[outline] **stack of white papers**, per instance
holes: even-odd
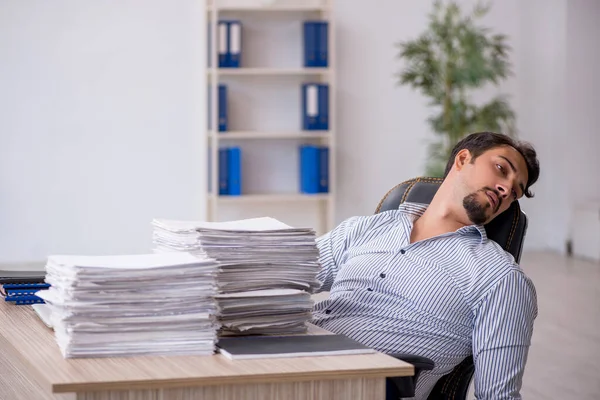
[[[222,326],[222,334],[280,334],[306,332],[306,321],[310,320],[313,303],[310,295],[320,284],[316,279],[319,268],[314,229],[306,228],[293,228],[275,219],[266,217],[226,222],[179,221],[160,219],[153,220],[155,252],[185,251],[208,256],[219,261],[218,288],[219,322]]]
[[[219,327],[216,315],[217,309],[215,301],[217,264],[214,259],[179,252],[175,253],[115,256],[49,256],[46,267],[46,281],[52,285],[49,289],[35,294],[44,299],[50,308],[50,325],[54,328],[56,340],[64,358],[143,355],[208,355],[214,352]]]

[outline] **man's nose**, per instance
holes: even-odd
[[[503,184],[499,184],[495,186],[497,191],[503,199],[509,196],[509,191],[506,186],[502,185]]]

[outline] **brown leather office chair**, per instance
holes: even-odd
[[[521,210],[518,202],[513,202],[509,208],[484,227],[489,239],[497,242],[519,262],[527,229],[527,217]],[[418,177],[401,183],[392,188],[382,199],[377,207],[375,213],[396,209],[404,202],[411,202],[429,204],[440,186],[442,179],[438,178]],[[465,359],[450,373],[440,379],[430,394],[427,400],[465,400],[474,372],[473,358],[470,356]],[[396,392],[387,398],[413,397],[416,384],[420,371],[432,369],[434,365],[432,361],[426,358],[415,355],[393,355],[415,366],[415,377],[397,378],[391,378],[388,383],[388,389]]]

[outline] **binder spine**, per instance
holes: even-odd
[[[321,67],[328,67],[328,21],[319,21],[317,24],[317,59],[316,66]]]
[[[302,145],[299,149],[300,152],[299,157],[300,161],[299,165],[300,175],[300,193],[312,194],[319,193],[319,153],[318,155],[319,150],[317,146],[311,145]]]
[[[329,84],[319,84],[318,89],[318,129],[323,130],[329,130]]]
[[[304,51],[304,67],[318,67],[317,58],[317,30],[318,28],[316,23],[312,21],[305,21],[303,25]]]
[[[318,84],[312,83],[306,83],[302,85],[302,112],[303,130],[319,130],[319,89]]]
[[[242,28],[241,21],[229,21],[228,23],[229,41],[228,46],[229,54],[230,58],[228,67],[235,68],[241,67],[242,36]]]
[[[227,101],[227,86],[224,84],[219,84],[218,89],[218,101],[219,105],[218,110],[218,115],[219,119],[218,130],[222,132],[228,130],[228,124]]]
[[[229,149],[229,176],[230,180],[229,185],[229,195],[241,195],[242,174],[241,167],[241,149],[238,147],[233,147]]]
[[[319,149],[319,193],[329,193],[329,148],[326,146],[324,146]]]
[[[229,195],[229,152],[228,148],[220,148],[219,151],[218,169],[219,183],[219,195]]]
[[[229,66],[229,60],[230,58],[228,50],[228,29],[228,23],[225,21],[218,21],[218,33],[217,37],[218,41],[218,56],[219,68],[224,68]]]

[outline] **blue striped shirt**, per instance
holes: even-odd
[[[496,243],[488,239],[483,226],[473,225],[411,244],[410,238],[413,222],[426,210],[426,205],[405,202],[399,209],[368,216],[348,218],[330,232],[318,238],[319,258],[322,268],[317,278],[322,282],[321,291],[330,291],[329,298],[315,305],[313,323],[330,331],[343,334],[385,353],[407,353],[427,357],[435,361],[435,369],[420,374],[415,399],[426,399],[438,379],[449,372],[466,357],[473,355],[475,366],[475,392],[477,399],[518,399],[537,310],[537,300],[534,286],[512,257]]]

